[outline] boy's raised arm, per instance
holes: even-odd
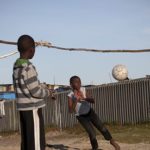
[[[68,96],[68,104],[69,112],[72,113],[75,111],[75,106],[76,108],[77,101],[73,101],[71,97]]]
[[[69,112],[72,113],[73,113],[74,109],[73,108],[73,103],[71,98],[69,96],[68,98],[68,104]]]

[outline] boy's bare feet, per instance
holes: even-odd
[[[110,142],[110,144],[114,146],[115,150],[120,150],[120,146],[116,143],[114,139],[111,139]]]

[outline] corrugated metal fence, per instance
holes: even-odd
[[[123,125],[126,124],[136,124],[150,121],[150,79],[148,78],[142,78],[144,79],[140,79],[115,83],[108,84],[89,88],[87,88],[87,90],[95,99],[95,104],[92,106],[96,112],[104,122],[111,123],[115,123]],[[57,96],[57,100],[55,101],[50,100],[52,99],[47,99],[46,102],[46,106],[43,110],[44,118],[45,122],[45,126],[56,126],[60,128],[61,129],[68,127],[72,127],[73,125],[77,123],[77,121],[73,114],[69,114],[68,111],[67,92],[62,92],[64,93],[59,93]],[[4,118],[0,119],[0,132],[11,131],[15,131],[19,130],[18,115],[15,105],[15,101],[7,101],[5,104],[6,115]]]

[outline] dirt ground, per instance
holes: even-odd
[[[83,135],[84,136],[81,136],[70,134],[64,131],[65,132],[54,131],[50,131],[46,134],[46,138],[47,146],[46,150],[56,150],[54,149],[61,150],[90,150],[90,144],[87,136]],[[16,133],[14,135],[8,136],[0,137],[0,150],[20,150],[20,135]],[[119,143],[121,147],[121,150],[150,150],[150,144],[146,143],[130,144],[123,143]],[[109,142],[102,140],[98,136],[99,146],[102,150],[113,150],[113,148],[109,143]]]

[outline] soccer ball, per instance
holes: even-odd
[[[115,66],[112,71],[112,75],[116,80],[121,81],[126,80],[128,77],[128,71],[125,65],[123,65],[119,64]]]

